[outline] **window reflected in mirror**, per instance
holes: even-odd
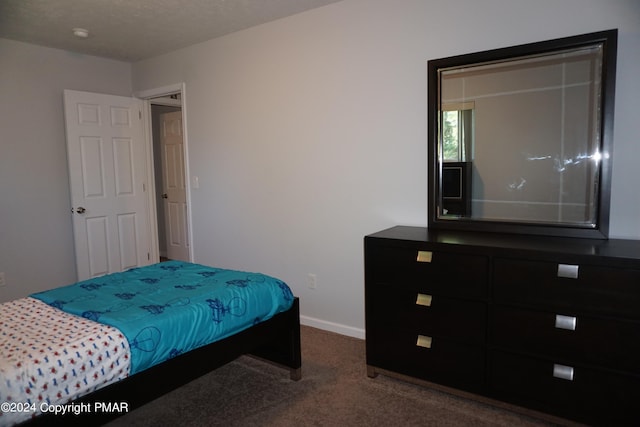
[[[467,157],[471,157],[472,144],[473,138],[473,103],[467,103],[466,105],[452,104],[443,104],[441,117],[442,129],[442,162],[457,162],[466,161]]]

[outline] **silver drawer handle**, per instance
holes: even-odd
[[[553,376],[557,378],[566,380],[571,381],[573,381],[574,377],[574,368],[569,366],[557,364],[554,364],[553,371]]]
[[[577,325],[577,319],[576,317],[560,315],[556,315],[555,322],[555,328],[562,329],[574,331]]]
[[[577,279],[578,277],[579,269],[579,265],[559,264],[558,263],[557,277]]]

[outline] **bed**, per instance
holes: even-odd
[[[251,354],[289,368],[291,380],[299,380],[301,371],[299,301],[283,281],[263,274],[235,271],[176,261],[169,261],[96,278],[32,295],[0,305],[0,401],[3,405],[0,415],[0,426],[22,423],[49,425],[53,422],[92,424],[106,422],[245,354]]]

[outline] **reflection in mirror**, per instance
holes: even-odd
[[[437,89],[435,122],[437,139],[435,145],[437,175],[433,176],[437,182],[434,211],[436,223],[484,222],[495,224],[529,224],[552,227],[553,232],[543,234],[563,234],[562,228],[600,229],[603,204],[602,195],[603,175],[602,160],[608,153],[603,147],[604,66],[606,62],[604,40],[537,53],[531,44],[518,55],[497,60],[487,55],[488,60],[465,63],[458,57],[447,66],[447,59],[430,61],[430,71],[436,74]]]

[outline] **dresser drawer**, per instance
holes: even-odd
[[[450,253],[446,252],[421,250],[411,248],[383,246],[372,246],[367,250],[366,269],[377,282],[391,284],[417,290],[426,288],[431,292],[443,295],[473,297],[483,297],[487,296],[488,270],[488,258],[483,256]]]
[[[452,338],[473,342],[484,343],[486,336],[487,305],[483,302],[464,300],[402,289],[398,290],[387,287],[378,287],[367,290],[367,315],[368,327],[378,328],[388,330],[393,334],[395,330],[402,329],[416,330],[425,335]]]
[[[580,420],[589,424],[624,425],[638,425],[640,421],[640,412],[636,409],[640,396],[640,377],[628,376],[577,366],[567,366],[559,365],[550,360],[531,358],[505,352],[493,351],[489,357],[489,371],[488,382],[491,393],[497,398],[561,416]]]
[[[588,364],[613,367],[618,370],[640,373],[640,323],[632,321],[623,321],[606,318],[597,318],[586,316],[575,316],[558,313],[543,312],[496,305],[492,307],[489,328],[490,343],[501,348],[533,353],[560,360],[571,360]]]
[[[424,336],[405,330],[386,330],[377,332],[368,344],[367,364],[406,375],[454,387],[458,387],[471,391],[481,390],[484,385],[485,351],[483,346],[463,343],[458,341],[435,337],[430,341]]]
[[[612,315],[640,319],[640,270],[630,269],[620,269],[590,265],[571,265],[548,262],[532,261],[497,258],[494,262],[494,279],[493,296],[496,301],[525,304],[554,310],[573,309],[597,314]]]

